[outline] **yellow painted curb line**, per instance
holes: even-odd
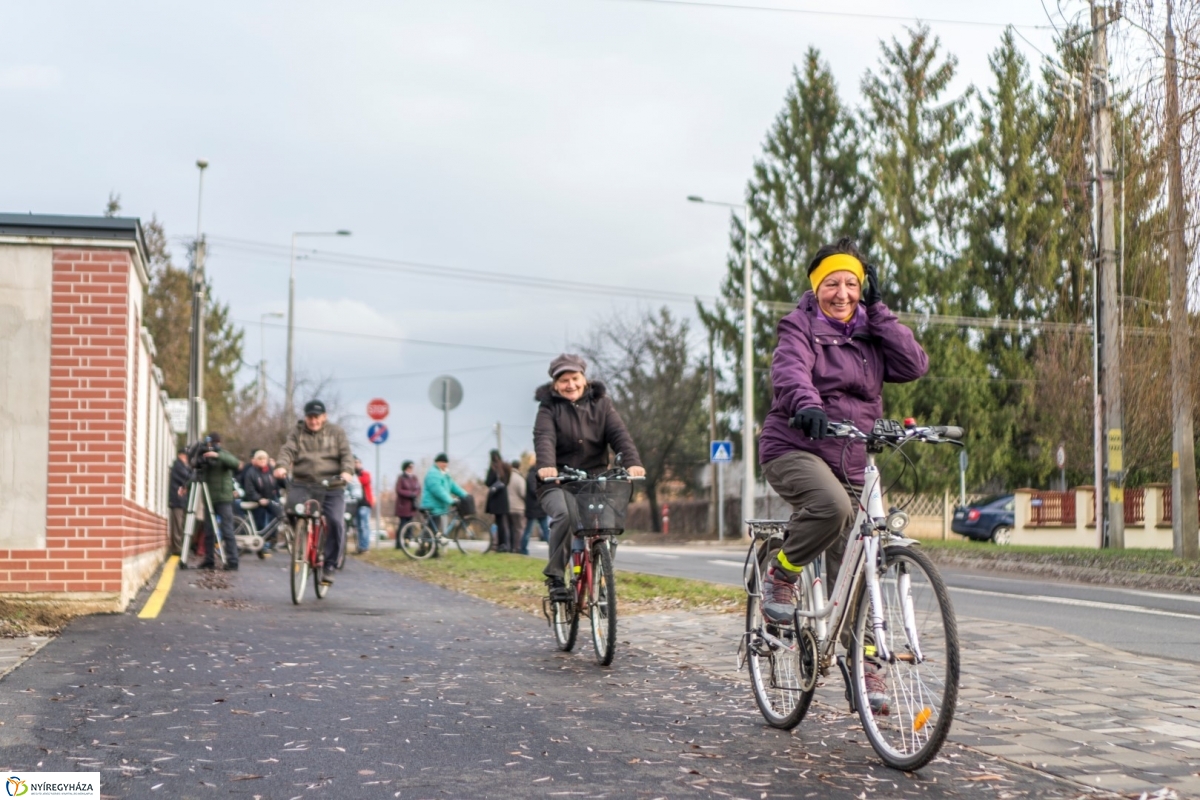
[[[137,616],[141,619],[152,619],[157,618],[171,590],[176,572],[179,559],[179,556],[171,556],[165,564],[157,586]]]

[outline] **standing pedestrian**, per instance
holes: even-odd
[[[395,507],[395,514],[398,519],[396,530],[396,548],[400,549],[400,532],[404,526],[411,522],[420,503],[421,487],[420,481],[415,474],[414,463],[410,460],[405,460],[401,466],[401,473],[397,480],[395,487],[396,498]]]
[[[193,473],[190,467],[186,448],[182,448],[177,451],[177,459],[172,465],[169,477],[170,543],[170,555],[181,555],[185,519],[190,486]]]
[[[354,457],[355,473],[361,485],[363,497],[362,502],[357,506],[358,536],[357,549],[360,554],[365,552],[370,548],[371,532],[371,510],[374,504],[374,496],[371,473],[364,468],[360,458]]]
[[[521,545],[525,542],[519,542],[518,533],[524,523],[524,513],[526,486],[525,480],[521,473],[519,460],[510,463],[510,475],[507,485],[509,512],[508,528],[510,535],[511,550],[528,556],[527,549]]]
[[[279,500],[278,482],[271,473],[269,455],[262,449],[255,451],[250,464],[243,473],[242,481],[246,502],[252,502],[257,504],[252,513],[257,530],[261,532],[283,513]],[[264,538],[263,546],[257,555],[262,559],[270,558],[276,543],[278,528],[274,528]]]
[[[238,571],[238,548],[234,531],[233,499],[234,495],[234,474],[242,468],[242,464],[238,458],[222,448],[220,433],[209,433],[206,439],[207,450],[202,455],[208,461],[206,481],[209,493],[217,519],[207,521],[204,559],[200,569],[215,569],[216,537],[216,528],[219,523],[226,570]]]
[[[484,512],[494,516],[496,527],[496,551],[502,553],[512,552],[514,543],[510,527],[509,504],[507,487],[513,470],[503,459],[498,450],[491,450],[490,455],[490,462],[485,481],[489,491]]]
[[[522,459],[530,465],[523,471],[526,483],[526,490],[524,508],[525,523],[521,541],[521,552],[528,555],[528,544],[535,526],[540,528],[540,541],[549,542],[549,520],[540,503],[537,492],[538,482],[536,458],[532,453],[527,453]]]

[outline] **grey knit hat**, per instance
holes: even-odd
[[[552,360],[549,369],[549,375],[554,379],[567,372],[574,372],[585,373],[587,365],[585,360],[577,354],[563,353]]]

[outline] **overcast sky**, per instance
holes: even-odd
[[[216,294],[246,326],[246,361],[266,358],[271,379],[283,383],[286,335],[280,327],[265,328],[265,354],[260,346],[259,314],[286,310],[288,247],[293,231],[353,230],[350,239],[301,239],[301,248],[388,260],[708,296],[716,293],[728,247],[728,210],[686,203],[687,194],[737,202],[804,50],[816,45],[832,67],[845,100],[857,104],[862,74],[877,62],[880,40],[904,35],[904,18],[925,18],[960,63],[958,89],[989,84],[986,56],[999,43],[1001,25],[956,24],[948,21],[1021,24],[1022,46],[1035,63],[1052,45],[1041,0],[982,3],[957,0],[764,0],[755,4],[815,12],[832,8],[865,16],[777,12],[640,0],[433,0],[422,2],[9,3],[0,30],[0,101],[5,109],[0,158],[0,212],[101,214],[110,191],[120,193],[124,216],[159,217],[175,241],[196,235],[198,157],[207,158],[201,226],[211,241],[208,266]],[[391,437],[381,453],[389,476],[402,458],[425,459],[441,448],[441,419],[426,394],[439,371],[459,376],[466,398],[452,415],[450,456],[482,469],[499,420],[507,457],[529,447],[533,389],[544,380],[549,356],[582,339],[605,315],[657,305],[655,300],[318,263],[316,258],[297,262],[297,326],[372,334],[376,339],[297,332],[298,371],[328,379],[349,413],[351,440],[372,467],[364,405],[371,396],[389,400]],[[458,343],[462,347],[436,347],[400,339]],[[672,300],[672,309],[691,317],[688,302]]]

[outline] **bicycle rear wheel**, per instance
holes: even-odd
[[[312,564],[314,593],[318,599],[324,599],[328,594],[330,585],[323,582],[325,571],[333,568],[324,563],[324,558],[326,539],[329,533],[327,523],[322,519],[317,523],[318,527],[314,545],[314,550],[310,555],[310,563]]]
[[[933,759],[946,739],[955,712],[960,670],[960,657],[956,621],[945,584],[929,557],[919,550],[894,545],[883,552],[883,573],[879,576],[884,643],[892,659],[884,664],[877,654],[871,622],[872,606],[869,592],[864,592],[858,610],[851,647],[851,674],[854,702],[868,739],[885,764],[893,768],[908,771],[919,769]]]
[[[415,520],[408,523],[397,533],[402,551],[409,557],[416,560],[423,560],[433,556],[435,548],[434,534],[427,525],[420,521]]]
[[[493,543],[491,539],[490,525],[482,519],[476,516],[468,516],[463,518],[460,525],[456,530],[456,536],[463,538],[468,542],[478,542],[482,547],[473,546],[469,548],[471,552],[483,554],[493,551]],[[458,548],[463,549],[462,543]]]
[[[309,566],[307,560],[307,545],[309,521],[305,519],[298,519],[293,529],[291,553],[291,573],[290,578],[292,602],[298,606],[302,601],[309,571]]]
[[[615,654],[617,627],[617,599],[612,561],[607,541],[601,538],[596,540],[592,546],[591,580],[588,589],[588,596],[593,644],[597,662],[602,666],[610,665]]]
[[[752,576],[748,582],[751,593],[747,599],[746,624],[746,659],[755,700],[766,722],[773,727],[788,731],[798,725],[807,712],[815,692],[815,674],[806,673],[805,665],[811,672],[815,667],[815,653],[809,653],[804,639],[798,635],[796,625],[777,625],[769,623],[763,618],[761,596]]]

